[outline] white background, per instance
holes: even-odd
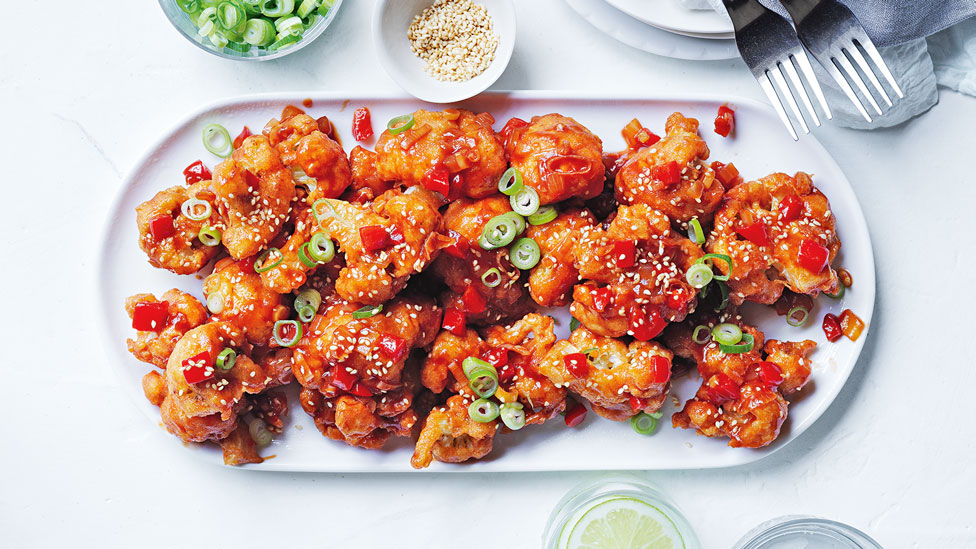
[[[246,64],[219,59],[196,49],[173,30],[153,2],[102,2],[5,5],[6,45],[0,59],[2,179],[6,198],[0,223],[4,240],[3,389],[0,408],[0,547],[87,546],[86,539],[108,546],[167,547],[295,546],[330,547],[490,545],[536,547],[549,510],[585,474],[363,475],[260,473],[217,467],[202,462],[148,422],[116,385],[95,324],[94,273],[101,224],[125,172],[172,121],[205,102],[242,93],[299,90],[343,90],[366,93],[397,89],[375,62],[369,29],[372,1],[347,0],[331,29],[302,51],[274,63]],[[935,110],[903,126],[867,133],[828,127],[817,134],[855,185],[871,229],[878,268],[878,298],[872,330],[857,368],[836,402],[814,426],[786,448],[760,462],[736,469],[649,474],[683,509],[707,548],[727,548],[754,525],[781,514],[814,514],[854,524],[888,547],[976,547],[973,494],[976,487],[971,397],[975,366],[971,357],[975,300],[973,133],[976,99],[945,92]],[[511,64],[494,88],[670,93],[713,91],[760,98],[758,88],[740,61],[697,63],[663,59],[622,46],[596,32],[558,0],[518,0],[520,32]]]

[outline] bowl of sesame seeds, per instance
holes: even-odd
[[[385,70],[405,91],[422,100],[435,103],[452,103],[472,97],[490,87],[506,69],[512,53],[516,34],[516,18],[513,0],[379,0],[374,11],[373,30],[377,54]]]

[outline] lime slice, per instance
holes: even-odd
[[[601,502],[589,508],[572,527],[567,546],[573,549],[683,549],[685,545],[682,537],[675,525],[668,516],[656,507],[638,499],[627,497],[618,497]]]

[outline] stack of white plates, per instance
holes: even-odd
[[[647,52],[674,58],[693,60],[718,60],[738,57],[732,22],[726,14],[710,10],[692,10],[682,6],[680,0],[566,0],[570,7],[595,27],[619,41]]]

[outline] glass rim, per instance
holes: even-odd
[[[760,524],[745,534],[735,545],[733,549],[763,549],[769,547],[770,543],[781,540],[788,536],[804,536],[808,538],[827,540],[838,542],[851,549],[883,549],[881,545],[867,534],[850,525],[824,518],[810,515],[786,515],[771,519]]]

